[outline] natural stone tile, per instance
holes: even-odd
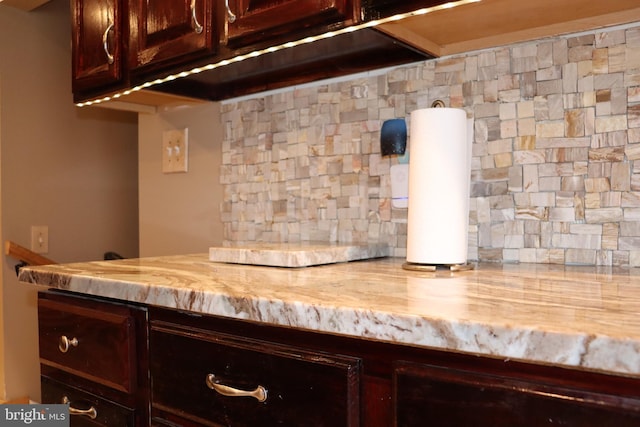
[[[549,221],[564,222],[572,222],[576,220],[575,212],[574,208],[570,207],[560,207],[562,208],[554,207],[550,207],[549,210]]]
[[[629,164],[625,162],[617,162],[612,164],[611,177],[611,189],[615,191],[630,191],[630,171]]]
[[[581,109],[576,109],[574,110],[569,110],[565,112],[565,135],[572,138],[586,135],[585,134],[585,111]]]
[[[589,178],[585,179],[585,190],[588,192],[605,192],[611,190],[609,179],[604,177],[600,178]]]
[[[536,123],[534,118],[525,118],[517,120],[517,134],[520,136],[535,136],[536,130]]]
[[[593,54],[593,47],[589,45],[578,45],[580,46],[569,47],[568,54],[568,58],[569,62],[577,62],[581,61],[592,60]]]
[[[586,209],[585,214],[585,218],[588,223],[597,223],[616,222],[620,222],[623,217],[621,208],[612,207],[610,208]]]
[[[627,115],[616,115],[618,116],[596,117],[595,122],[595,131],[598,133],[610,132],[620,130],[627,130]]]
[[[608,62],[609,56],[607,48],[603,48],[599,49],[595,49],[593,52],[593,70],[594,74],[605,74],[609,72]]]
[[[560,39],[553,42],[553,63],[559,65],[563,65],[567,63],[569,59],[568,58],[568,44],[566,39]]]
[[[562,79],[563,75],[563,69],[566,69],[568,67],[552,66],[551,67],[538,69],[537,68],[535,76],[537,81],[542,81]],[[576,79],[577,77],[577,67],[576,69]]]
[[[536,136],[539,138],[561,138],[565,136],[565,123],[557,121],[551,121],[547,122],[537,123],[536,128]]]
[[[609,48],[609,60],[608,58],[609,66],[608,64],[609,73],[624,72],[626,69],[626,58],[627,60],[626,47],[623,45],[617,45]]]
[[[540,164],[545,162],[545,155],[544,151],[540,150],[519,150],[513,152],[513,162],[516,164]]]
[[[562,88],[564,93],[572,93],[577,91],[578,79],[578,67],[577,63],[568,63],[562,66]]]
[[[501,103],[499,106],[499,118],[502,120],[509,120],[516,119],[517,117],[516,108],[516,104],[514,103]]]
[[[612,74],[594,75],[594,90],[605,89],[609,89],[624,86],[624,73],[610,73]]]
[[[640,126],[640,104],[636,105],[633,105],[628,107],[628,119],[627,124],[629,128],[639,128]]]
[[[607,30],[595,34],[595,44],[596,48],[600,48],[613,46],[625,43],[625,30]]]
[[[536,53],[538,66],[542,68],[546,68],[551,66],[554,64],[553,57],[553,42],[549,41],[550,42],[543,42],[538,44]]]
[[[578,249],[571,248],[566,250],[565,257],[565,263],[571,265],[595,265],[596,259],[596,250]]]
[[[624,160],[624,147],[605,147],[603,148],[597,148],[589,150],[588,156],[590,161],[597,162],[620,162]]]
[[[555,80],[541,81],[537,82],[536,88],[536,95],[545,96],[543,95],[562,94],[563,82],[560,78]]]
[[[526,118],[534,118],[534,102],[529,100],[530,101],[523,101],[517,103],[517,117],[521,119]],[[640,93],[638,94],[639,98],[640,98]]]

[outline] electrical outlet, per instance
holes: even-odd
[[[188,128],[169,130],[163,132],[162,155],[162,169],[163,173],[167,173],[188,172]]]
[[[48,226],[31,226],[31,251],[41,254],[46,254],[48,251],[48,242],[49,244],[48,235]]]

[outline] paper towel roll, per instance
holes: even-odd
[[[464,110],[452,108],[428,108],[411,112],[410,137],[409,196],[408,207],[407,261],[411,263],[435,265],[444,264],[462,264],[467,262],[467,255],[471,149],[471,130]]]

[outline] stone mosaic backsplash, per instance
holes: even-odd
[[[569,264],[640,266],[640,25],[513,45],[395,68],[381,74],[293,89],[221,105],[224,130],[221,179],[225,192],[221,208],[225,240],[237,242],[288,242],[311,241],[355,243],[384,242],[393,247],[395,256],[406,256],[407,210],[392,209],[389,169],[399,157],[380,155],[380,126],[386,119],[405,118],[410,129],[409,116],[413,110],[428,107],[439,98],[448,106],[462,108],[475,120],[471,181],[469,260]]]

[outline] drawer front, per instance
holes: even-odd
[[[68,298],[69,302],[48,299],[41,294],[38,305],[40,361],[44,364],[63,370],[124,392],[133,392],[136,383],[135,372],[136,353],[135,340],[135,320],[128,307],[114,304],[99,302],[91,302],[90,307],[85,300]]]
[[[537,427],[549,425],[592,427],[628,427],[640,425],[640,400],[626,398],[566,388],[560,386],[527,381],[513,378],[411,363],[398,363],[394,373],[394,399],[396,418],[396,427],[458,427],[463,426],[486,427]]]
[[[41,377],[42,393],[42,402],[55,404],[68,402],[70,407],[70,427],[99,426],[110,426],[135,427],[135,412],[134,410],[104,399],[100,397],[63,384],[44,376]],[[72,413],[76,411],[80,411],[80,413]]]
[[[218,426],[301,426],[354,427],[359,425],[359,391],[360,359],[347,357],[321,355],[267,342],[194,331],[179,331],[153,327],[150,335],[152,392],[152,413],[157,420],[165,412],[205,425]],[[232,390],[228,388],[255,392],[255,396],[229,396],[221,394]],[[262,401],[257,391],[264,387],[266,400]],[[177,418],[171,417],[173,423]]]

